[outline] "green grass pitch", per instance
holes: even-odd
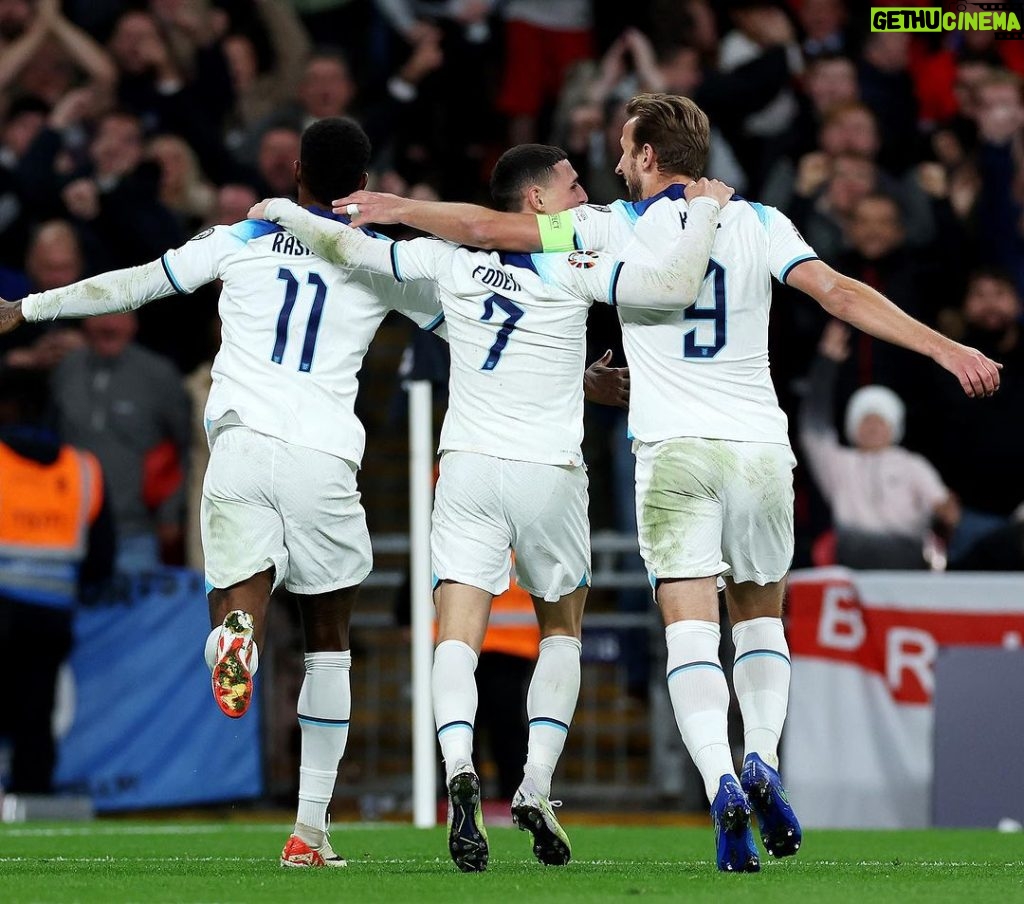
[[[543,868],[531,858],[528,835],[509,829],[490,829],[491,865],[484,874],[460,874],[448,859],[443,829],[421,830],[387,824],[336,826],[331,834],[335,848],[350,860],[345,870],[283,870],[276,860],[290,827],[255,823],[100,822],[61,824],[34,823],[0,826],[0,899],[7,904],[27,902],[146,902],[239,902],[310,903],[321,902],[459,902],[515,904],[526,901],[610,901],[759,902],[855,902],[859,904],[1024,901],[1024,836],[981,831],[810,832],[798,857],[778,861],[766,856],[760,875],[722,875],[714,868],[711,828],[622,828],[567,825],[575,857],[567,868]]]

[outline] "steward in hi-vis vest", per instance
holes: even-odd
[[[55,755],[51,724],[58,670],[71,649],[73,611],[84,587],[99,585],[111,575],[114,555],[113,525],[105,499],[102,472],[94,455],[59,443],[54,434],[40,425],[46,401],[46,381],[42,375],[8,369],[0,374],[0,683],[10,690],[0,705],[0,734],[8,734],[14,747],[6,791],[41,794],[50,791]]]

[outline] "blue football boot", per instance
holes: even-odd
[[[758,872],[761,866],[750,827],[751,807],[742,789],[730,775],[722,775],[720,785],[711,807],[715,827],[718,870],[729,872]]]
[[[757,817],[762,842],[767,852],[777,858],[795,855],[799,849],[802,841],[801,826],[788,800],[788,796],[777,771],[763,762],[756,753],[750,753],[745,759],[741,775],[741,784]]]

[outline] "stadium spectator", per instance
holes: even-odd
[[[504,4],[506,65],[502,88],[497,101],[497,107],[510,118],[509,131],[509,144],[519,144],[536,140],[538,133],[538,118],[546,106],[554,103],[562,87],[567,72],[574,63],[593,57],[592,10],[590,0],[564,0],[558,4],[539,0],[510,0]]]
[[[71,217],[85,237],[91,270],[101,266],[128,266],[151,257],[182,237],[174,215],[158,201],[160,171],[155,162],[145,160],[142,125],[137,116],[116,110],[101,115],[85,159],[78,163],[66,150],[64,134],[52,125],[41,131],[24,156],[20,169],[26,194],[39,209]]]
[[[116,68],[108,55],[88,34],[69,20],[62,12],[59,0],[39,0],[34,4],[21,0],[14,0],[3,4],[3,16],[0,20],[0,92],[12,86],[53,106],[74,85],[75,67],[86,74],[90,85],[99,92],[112,91],[117,79]]]
[[[14,297],[22,297],[30,292],[62,287],[75,281],[83,276],[83,256],[76,233],[68,223],[63,221],[51,221],[40,226],[34,231],[25,260],[24,271],[0,271],[0,285]],[[81,334],[77,329],[63,325],[47,325],[31,324],[25,331],[0,337],[0,349],[6,366],[48,370],[56,366],[66,354],[82,345]],[[0,297],[7,297],[3,292]]]
[[[147,146],[147,156],[156,162],[160,168],[159,201],[176,216],[181,232],[192,233],[209,217],[215,202],[215,190],[205,179],[194,152],[184,140],[174,135],[160,135],[152,139]]]
[[[1024,163],[1020,160],[1024,146],[1024,103],[1021,77],[1005,72],[995,72],[977,85],[976,117],[979,143],[976,166],[980,177],[979,191],[975,211],[978,233],[977,239],[981,262],[1009,271],[1014,279],[1018,293],[1024,292],[1024,190]]]
[[[792,127],[781,140],[781,151],[787,158],[798,157],[815,149],[819,132],[826,117],[836,108],[856,102],[860,99],[855,63],[848,57],[836,55],[823,55],[809,60],[802,81],[802,93],[798,94],[799,111]]]
[[[959,519],[958,503],[927,459],[900,447],[906,410],[899,396],[888,388],[875,385],[862,387],[852,396],[846,408],[845,433],[851,448],[841,446],[834,423],[834,397],[839,367],[850,356],[849,329],[842,321],[828,322],[809,376],[809,388],[801,409],[800,438],[811,471],[832,512],[835,529],[835,563],[851,567],[873,569],[918,569],[927,567],[925,549],[933,519],[950,531]]]
[[[114,557],[114,530],[100,465],[92,454],[61,443],[44,423],[47,398],[45,377],[37,372],[7,368],[0,371],[0,496],[4,501],[0,525],[0,679],[10,691],[0,700],[0,732],[10,737],[13,748],[7,792],[49,794],[56,757],[51,726],[58,672],[73,644],[72,623],[75,606],[83,593],[98,586],[110,576]]]
[[[210,220],[204,225],[230,225],[245,219],[248,210],[259,198],[254,188],[246,184],[234,183],[229,183],[221,186],[217,191],[214,208]]]
[[[285,128],[300,132],[313,122],[323,118],[355,115],[367,132],[379,156],[388,147],[403,118],[414,115],[418,87],[422,80],[442,64],[443,57],[438,40],[425,39],[416,45],[407,61],[399,67],[383,88],[364,86],[362,91],[353,79],[347,58],[340,50],[325,48],[316,50],[307,62],[296,93],[291,101],[282,105],[252,126],[236,153],[239,159],[247,163],[253,158],[255,149],[267,131]]]
[[[210,446],[206,435],[205,416],[206,405],[212,388],[212,368],[214,359],[221,343],[221,323],[219,317],[213,317],[209,326],[206,353],[202,361],[184,379],[183,384],[189,400],[191,415],[191,441],[189,451],[189,467],[186,486],[185,566],[201,572],[205,571],[202,545],[200,512],[203,484],[210,457]]]
[[[234,92],[227,60],[217,37],[226,24],[220,17],[210,21],[209,30],[202,29],[202,42],[196,47],[193,70],[178,61],[153,15],[141,10],[130,10],[118,19],[107,45],[120,70],[117,96],[119,104],[139,117],[145,130],[155,133],[169,132],[182,136],[196,152],[209,176],[216,181],[229,178],[237,167],[223,145],[223,124],[234,103]],[[161,247],[175,244],[172,239]]]
[[[259,180],[257,193],[266,196],[268,192],[285,197],[293,197],[296,191],[294,179],[294,162],[298,159],[300,144],[300,132],[293,127],[279,126],[268,130],[261,136],[257,161],[257,169]]]
[[[234,146],[242,140],[244,130],[273,113],[276,108],[286,103],[295,95],[302,77],[303,69],[312,47],[309,35],[290,4],[282,0],[263,0],[254,4],[264,31],[270,43],[274,62],[266,71],[260,71],[258,51],[251,36],[239,31],[226,35],[222,48],[227,59],[236,98],[226,138],[228,146]]]
[[[803,0],[797,6],[797,19],[802,31],[802,47],[804,54],[811,58],[847,52],[852,42],[848,32],[848,11],[842,0]]]
[[[177,372],[168,361],[133,343],[137,328],[135,313],[105,315],[84,321],[82,328],[88,346],[69,354],[56,369],[52,383],[62,439],[95,453],[109,478],[109,490],[118,533],[118,571],[141,571],[159,566],[162,555],[180,556],[184,519],[183,473],[186,469],[190,433],[188,400]]]
[[[963,514],[949,547],[950,566],[955,567],[988,535],[1008,525],[1024,498],[1024,421],[1019,414],[1024,410],[1024,343],[1021,336],[1021,298],[1007,273],[991,269],[979,269],[972,274],[960,314],[962,339],[1003,363],[1001,392],[977,406],[963,406],[946,380],[926,385],[917,401],[927,409],[931,430],[926,442],[927,453],[962,503]]]
[[[803,68],[803,59],[793,26],[785,12],[764,0],[734,0],[729,7],[734,28],[725,35],[719,47],[718,64],[723,71],[730,72],[762,55],[766,46],[780,45],[785,48],[787,67],[791,75],[799,75]],[[760,184],[771,164],[770,151],[778,145],[778,140],[793,124],[799,110],[793,89],[787,83],[777,87],[776,91],[764,101],[758,109],[743,118],[736,140],[741,154],[745,157],[749,173],[756,184]],[[710,105],[707,112],[710,117],[720,121],[720,111],[716,105]],[[706,99],[694,98],[700,103],[706,103]]]
[[[903,33],[877,33],[869,34],[864,46],[859,71],[860,97],[876,116],[882,141],[878,160],[885,169],[896,174],[901,174],[920,158],[922,136],[917,127],[918,112],[913,80],[909,71],[910,35]]]
[[[27,97],[10,104],[0,123],[0,266],[15,267],[21,264],[27,245],[27,235],[34,216],[24,198],[18,172],[20,160],[37,135],[46,125],[49,107],[41,101]],[[10,297],[7,293],[0,292],[3,297]]]

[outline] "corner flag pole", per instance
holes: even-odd
[[[432,421],[432,388],[429,381],[409,382],[410,455],[410,564],[412,686],[413,784],[413,819],[415,827],[428,828],[436,826],[436,745],[430,688],[432,663],[433,629],[432,579],[429,540],[433,492],[434,455]]]

